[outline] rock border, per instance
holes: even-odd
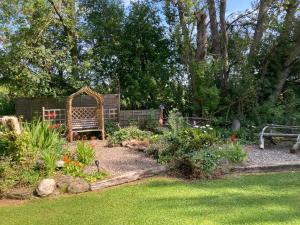
[[[288,162],[276,163],[265,165],[258,165],[238,166],[231,169],[231,172],[236,173],[251,173],[276,172],[295,171],[300,171],[300,161],[286,161]]]
[[[110,187],[127,183],[142,179],[143,178],[151,177],[157,175],[161,174],[167,171],[167,167],[165,166],[160,166],[156,167],[153,167],[145,170],[141,170],[129,172],[126,173],[112,178],[100,181],[90,184],[90,190],[93,191],[102,189]]]

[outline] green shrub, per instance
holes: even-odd
[[[95,153],[94,148],[91,143],[90,143],[86,141],[78,141],[77,143],[76,152],[77,158],[79,162],[84,164],[85,165],[89,165],[95,158]]]
[[[49,175],[54,172],[55,168],[55,162],[60,158],[63,153],[63,146],[65,142],[62,138],[60,133],[57,129],[52,129],[48,122],[46,123],[39,120],[34,120],[31,124],[27,123],[24,124],[24,131],[28,133],[30,141],[30,146],[38,155],[43,161],[46,174]]]
[[[169,126],[172,133],[176,134],[186,128],[187,128],[187,124],[184,120],[184,119],[179,112],[175,111],[172,112],[171,111],[168,117],[168,122],[167,120],[168,126]]]
[[[40,173],[39,172],[36,168],[32,167],[27,167],[19,163],[14,162],[11,158],[8,157],[1,160],[0,161],[0,193],[2,193],[14,187],[21,186],[32,186],[36,185],[40,177]]]
[[[217,134],[209,125],[201,127],[201,129],[189,128],[174,129],[173,131],[163,133],[163,135],[155,135],[150,138],[150,145],[147,149],[146,152],[158,159],[159,162],[164,163],[169,163],[169,165],[179,173],[186,177],[195,176],[207,176],[214,171],[218,164],[220,157],[214,146],[222,143]]]
[[[106,121],[105,124],[105,131],[106,135],[111,135],[115,132],[119,130],[120,128],[118,124],[119,123],[117,123],[113,121]]]
[[[38,151],[46,151],[49,149],[61,148],[61,150],[64,143],[65,143],[61,136],[61,135],[56,129],[52,129],[50,124],[46,122],[43,122],[39,120],[35,120],[31,122],[33,123],[24,123],[24,130],[27,131],[30,137],[31,143],[31,147],[37,150]]]
[[[212,173],[217,166],[220,158],[220,157],[218,153],[210,149],[206,149],[208,150],[199,151],[194,154],[193,155],[191,161],[192,161],[194,166],[195,166],[195,170],[197,170],[201,173],[200,174],[208,175]]]
[[[15,114],[15,107],[14,100],[9,94],[9,90],[6,88],[2,86],[0,86],[0,115],[11,115]]]
[[[134,139],[141,140],[149,139],[151,134],[151,132],[143,131],[139,129],[135,126],[131,126],[123,128],[122,128],[111,135],[110,135],[108,140],[110,145],[119,144],[121,144],[123,141],[128,140]]]
[[[15,161],[25,163],[31,163],[35,160],[36,156],[36,152],[31,148],[30,142],[30,138],[29,134],[25,131],[24,131],[19,135],[12,131],[8,131],[0,135],[0,156],[8,157],[8,156],[12,158],[14,162]]]
[[[236,163],[235,164],[243,162],[246,159],[247,155],[247,154],[243,148],[240,144],[236,143],[237,144],[231,144],[225,147],[226,148],[222,150],[221,155],[226,158],[232,163]]]

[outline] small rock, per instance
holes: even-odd
[[[20,200],[31,199],[33,194],[33,188],[29,187],[25,188],[25,187],[23,188],[13,189],[9,191],[6,193],[5,193],[4,197],[8,198],[9,199],[16,199]]]
[[[223,157],[219,160],[220,167],[221,166],[229,166],[230,164],[229,160],[227,158]]]
[[[44,179],[41,181],[36,189],[36,192],[38,196],[44,197],[50,195],[54,192],[56,187],[56,183],[54,179],[51,179],[47,178],[49,179]]]
[[[39,158],[36,162],[36,167],[39,169],[44,169],[44,161],[40,159]]]
[[[58,160],[57,162],[56,160],[55,166],[56,164],[56,168],[63,168],[64,166],[64,161],[62,160]]]
[[[80,178],[76,178],[73,182],[72,181],[68,187],[68,192],[71,193],[79,193],[86,192],[90,190],[90,186],[89,183],[84,180],[85,179]]]

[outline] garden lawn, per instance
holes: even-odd
[[[176,224],[203,224],[207,225],[214,224],[294,224],[300,224],[300,173],[283,173],[256,175],[247,175],[211,181],[196,181],[190,182],[167,178],[154,178],[138,183],[112,188],[102,191],[58,198],[36,200],[28,202],[18,206],[4,207],[0,208],[0,224],[7,225],[15,224],[20,225],[52,225],[56,224],[67,225],[75,224],[82,225],[96,224],[105,225],[113,224],[117,225],[132,224],[142,225],[147,224],[165,224],[169,225]]]

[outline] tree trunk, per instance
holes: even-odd
[[[220,56],[220,44],[218,26],[216,13],[215,2],[214,0],[207,0],[209,14],[210,24],[211,35],[212,43],[212,49],[213,57],[215,58],[219,58]]]
[[[196,39],[197,44],[196,55],[196,62],[198,62],[204,60],[207,54],[207,40],[206,21],[206,13],[201,10],[200,10],[195,13],[197,25],[197,41]]]
[[[185,5],[183,0],[179,0],[177,4],[177,7],[179,16],[179,20],[182,32],[182,38],[183,36],[182,43],[182,50],[183,56],[182,61],[187,65],[189,65],[191,63],[192,53],[191,45],[191,41],[189,37],[189,32],[185,16]]]
[[[289,35],[290,35],[292,29],[291,29],[297,8],[298,8],[299,4],[298,0],[290,0],[289,4],[287,8],[286,13],[283,24],[283,27],[277,40],[276,45],[272,46],[274,47],[269,48],[269,51],[265,58],[261,72],[262,76],[262,80],[267,75],[270,63],[272,58],[273,58],[277,48],[289,39]]]
[[[223,90],[224,92],[225,90],[225,93],[228,88],[228,81],[229,77],[228,68],[228,38],[225,15],[226,11],[226,0],[220,0],[220,23],[221,33],[220,38],[221,42],[221,49],[222,67],[222,73],[221,86]]]
[[[296,45],[294,49],[285,61],[284,63],[284,67],[283,71],[280,72],[279,76],[279,80],[276,86],[275,87],[274,91],[271,96],[270,99],[272,102],[276,102],[279,96],[282,91],[285,84],[290,73],[291,67],[294,62],[295,62],[296,58],[296,57],[300,56],[300,44],[299,40],[297,44],[296,42]]]
[[[263,34],[266,28],[266,25],[268,17],[267,12],[271,3],[274,1],[272,0],[261,0],[259,6],[259,10],[256,24],[255,29],[254,37],[252,43],[250,47],[250,56],[255,56],[259,42],[260,42],[263,36]]]

